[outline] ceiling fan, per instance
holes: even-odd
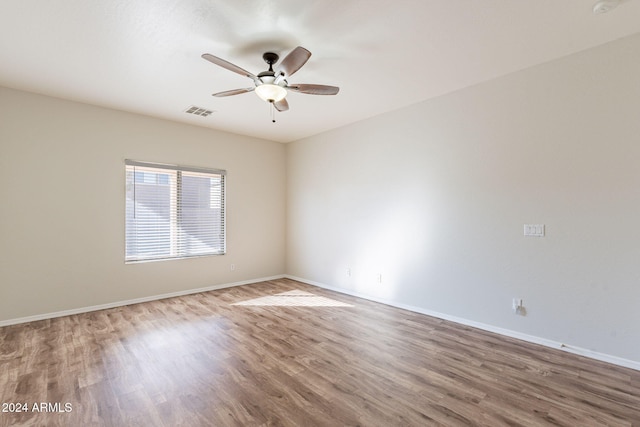
[[[223,97],[255,91],[260,98],[274,106],[280,112],[287,111],[289,107],[286,97],[288,91],[317,95],[336,95],[339,91],[339,87],[314,84],[291,84],[286,80],[301,68],[311,56],[311,52],[299,45],[289,53],[280,63],[274,72],[273,65],[278,62],[279,55],[272,52],[263,53],[263,60],[269,65],[269,69],[258,74],[257,76],[223,59],[207,53],[203,54],[202,58],[228,70],[247,77],[253,80],[254,86],[246,88],[237,89],[214,93],[213,96]]]

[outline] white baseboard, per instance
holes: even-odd
[[[283,277],[326,289],[376,302],[395,307],[423,314],[464,325],[499,334],[505,336],[556,349],[597,360],[640,371],[640,362],[622,358],[615,356],[561,343],[556,341],[490,325],[446,314],[433,311],[419,307],[403,304],[393,301],[374,297],[358,292],[332,286],[306,279],[289,275]]]
[[[0,321],[0,327],[29,322],[49,319],[94,311],[141,303],[151,301],[204,292],[237,286],[284,278],[284,275],[277,276],[265,277],[237,282],[215,285],[207,287],[162,294],[103,304],[42,314]]]

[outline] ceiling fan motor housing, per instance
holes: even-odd
[[[264,100],[271,103],[276,102],[282,99],[286,96],[286,90],[285,88],[287,84],[286,80],[279,78],[277,82],[273,66],[278,60],[279,56],[275,53],[271,52],[267,52],[262,55],[264,60],[269,66],[269,70],[261,72],[257,76],[261,83],[256,83],[256,94]]]

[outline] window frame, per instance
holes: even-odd
[[[227,186],[227,170],[219,169],[150,162],[125,159],[125,209],[124,246],[125,264],[171,260],[226,255],[227,238],[226,234],[227,228],[226,212],[227,208],[226,194]],[[149,171],[135,171],[136,167],[156,170],[161,174],[163,170],[176,172],[175,193],[170,189],[169,191],[170,217],[178,219],[174,226],[174,219],[170,220],[171,233],[179,232],[173,228],[182,229],[184,225],[182,218],[182,207],[179,207],[184,189],[181,182],[181,177],[183,173],[203,174],[220,180],[219,197],[220,210],[219,225],[214,227],[214,235],[220,236],[221,242],[217,250],[206,253],[184,253],[187,245],[181,244],[174,247],[173,243],[169,244],[170,255],[153,256],[130,255],[128,251],[129,243],[129,214],[127,205],[129,201],[129,192],[127,188],[131,184],[136,185],[136,174],[140,172],[144,173]],[[131,170],[133,182],[132,183],[128,175]],[[214,195],[210,192],[208,196],[214,201]],[[171,178],[168,184],[171,188]],[[156,185],[163,184],[157,181]],[[215,233],[216,229],[220,233]],[[134,198],[133,203],[136,203]]]

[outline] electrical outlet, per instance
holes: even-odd
[[[352,272],[351,269],[352,268],[348,268],[347,267],[346,272],[347,277],[351,277]]]
[[[377,279],[378,283],[382,283],[382,275],[380,272],[377,276]]]
[[[230,271],[235,271],[236,269],[236,265],[234,264],[230,264]]]
[[[523,299],[519,298],[513,298],[512,303],[512,308],[515,314],[519,314],[522,312],[523,306]]]

